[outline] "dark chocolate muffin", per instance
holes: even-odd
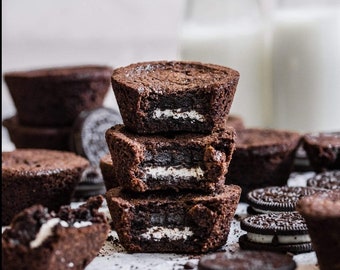
[[[311,165],[315,172],[321,172],[329,170],[340,170],[340,132],[321,132],[319,133],[311,133],[303,135],[303,147],[306,152]]]
[[[112,74],[112,68],[107,66],[92,66],[77,66],[48,68],[36,70],[9,72],[4,74],[4,78],[17,110],[18,119],[22,125],[33,126],[45,126],[49,127],[64,126],[70,126],[81,111],[97,108],[102,105],[104,99],[110,85],[110,78]]]
[[[111,189],[105,194],[112,219],[112,223],[119,237],[120,242],[128,252],[189,253],[201,253],[216,250],[226,243],[230,229],[231,223],[239,201],[240,189],[237,185],[225,186],[221,193],[205,195],[193,193],[178,193],[169,191],[163,192],[130,193],[118,188]]]
[[[221,124],[227,117],[234,97],[239,78],[239,73],[227,67],[196,62],[172,61],[154,61],[132,64],[128,66],[115,69],[112,76],[112,87],[116,97],[124,123],[128,129],[136,133],[142,134],[175,131],[183,131],[207,133],[211,132],[216,126]]]
[[[177,190],[189,189],[202,191],[206,193],[216,191],[223,188],[226,175],[235,145],[235,131],[231,128],[214,132],[210,134],[194,133],[173,133],[166,135],[138,135],[130,132],[122,125],[117,125],[106,131],[106,138],[112,159],[114,177],[119,182],[120,186],[135,192],[144,192],[148,190],[172,189]]]
[[[58,213],[50,212],[41,205],[34,205],[24,210],[16,215],[11,223],[11,226],[4,231],[2,235],[2,269],[9,269],[22,270],[26,269],[45,270],[84,269],[97,255],[105,241],[109,232],[110,227],[103,213],[97,212],[103,201],[103,197],[91,197],[86,203],[73,210],[68,206],[63,206]]]
[[[80,180],[82,172],[89,166],[89,162],[85,159],[70,152],[62,151],[39,149],[18,149],[11,152],[2,152],[2,224],[7,225],[15,215],[22,210],[34,204],[41,204],[51,210],[58,210],[61,205],[69,204],[76,187]]]
[[[247,193],[255,189],[270,186],[282,186],[286,184],[292,169],[296,151],[300,143],[301,136],[297,132],[269,129],[260,129],[253,128],[249,129],[238,130],[236,141],[236,148],[233,155],[226,178],[226,183],[231,183],[241,186],[242,190],[241,200],[245,202]]]
[[[72,127],[44,127],[26,126],[19,123],[17,116],[14,116],[3,120],[3,124],[7,129],[11,140],[14,144],[16,148],[31,148],[48,149],[57,150],[70,151],[69,138],[70,138]]]
[[[297,204],[297,209],[305,219],[311,239],[314,250],[315,250],[319,266],[321,270],[331,270],[340,269],[340,230],[340,190],[333,190],[323,193],[319,193],[300,199]]]

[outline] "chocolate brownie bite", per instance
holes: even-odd
[[[147,135],[142,136],[130,132],[122,125],[117,125],[106,131],[106,138],[110,153],[113,158],[112,161],[114,172],[114,178],[118,180],[119,184],[123,187],[132,191],[143,192],[149,190],[172,189],[177,190],[190,189],[199,190],[205,192],[212,192],[221,189],[224,185],[225,178],[235,145],[235,133],[234,129],[219,130],[211,134],[187,133],[173,133],[166,135]]]
[[[340,170],[340,132],[321,132],[317,133],[309,133],[304,135],[302,142],[303,147],[307,154],[307,156],[314,171],[318,173],[329,170]]]
[[[107,190],[120,186],[114,175],[114,171],[113,168],[111,155],[109,153],[105,155],[100,159],[100,165],[99,163],[100,168],[103,178],[106,189]]]
[[[106,66],[87,65],[89,66],[80,66],[54,67],[34,70],[5,72],[4,78],[17,110],[17,114],[19,121],[22,125],[55,127],[60,126],[71,126],[78,115],[81,111],[86,110],[93,109],[101,106],[110,86],[110,79],[113,68]]]
[[[239,78],[239,73],[227,67],[196,62],[174,61],[155,61],[137,63],[115,69],[111,78],[112,86],[125,125],[130,131],[141,134],[149,134],[161,132],[178,131],[209,133],[227,118],[235,93]]]
[[[340,236],[339,232],[340,224],[340,190],[333,190],[323,193],[319,193],[300,199],[297,204],[297,210],[305,219],[314,249],[318,260],[318,264],[321,270],[333,270],[340,268]]]
[[[251,191],[247,194],[247,201],[249,205],[248,209],[248,213],[259,214],[269,212],[284,212],[295,211],[297,201],[301,198],[318,192],[322,192],[322,190],[317,188],[300,186],[271,186],[273,187],[268,187],[256,189]]]
[[[89,166],[89,162],[85,159],[70,152],[53,150],[39,149],[17,149],[10,152],[2,152],[2,225],[7,225],[15,215],[22,210],[34,204],[41,204],[51,210],[58,210],[61,205],[69,204],[76,187],[80,180],[83,171]]]
[[[103,201],[103,197],[93,197],[84,204],[73,210],[68,206],[63,206],[58,213],[47,211],[49,210],[41,205],[34,205],[25,209],[16,215],[11,223],[10,227],[5,230],[2,235],[2,269],[14,269],[18,270],[23,269],[48,270],[60,269],[84,269],[97,255],[105,241],[109,232],[110,227],[104,215],[98,211]]]
[[[240,248],[248,250],[265,250],[284,253],[288,252],[296,254],[312,251],[311,241],[305,221],[299,213],[295,212],[282,212],[280,213],[269,213],[249,216],[242,219],[240,225],[242,230],[246,231],[247,233],[241,236],[239,239]]]
[[[235,213],[239,200],[240,190],[238,186],[231,185],[225,186],[223,192],[216,194],[204,195],[193,193],[159,192],[133,193],[125,192],[120,188],[116,188],[109,190],[106,194],[106,198],[112,219],[114,228],[117,232],[120,242],[128,252],[132,253],[136,252],[181,253],[201,253],[216,250],[226,243],[230,229],[231,223]]]
[[[307,180],[307,186],[328,189],[340,189],[340,170],[335,170],[333,171],[328,171],[320,173],[317,174]]]
[[[288,131],[272,129],[249,128],[237,131],[236,145],[226,178],[226,183],[239,185],[242,189],[241,201],[245,201],[247,193],[255,189],[270,186],[283,186],[287,184],[293,165],[296,151],[300,143],[301,137],[299,133]]]
[[[69,139],[71,134],[71,127],[44,127],[26,126],[19,123],[17,115],[9,118],[4,119],[2,123],[7,129],[11,140],[14,144],[16,148],[31,148],[48,149],[55,150],[70,151]]]
[[[200,258],[198,265],[198,270],[264,270],[291,270],[296,269],[296,264],[291,255],[274,252],[264,251],[251,251],[241,250],[236,252],[221,252],[204,255],[204,256]]]

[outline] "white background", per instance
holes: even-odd
[[[102,0],[98,1],[92,0],[60,0],[56,1],[36,0],[25,1],[21,0],[2,0],[2,73],[15,70],[24,70],[43,67],[82,64],[103,64],[115,67],[127,65],[134,62],[152,60],[173,60],[178,59],[178,34],[182,16],[184,1],[180,0]],[[2,119],[15,115],[15,108],[2,77]],[[3,151],[14,147],[9,142],[6,129],[2,128],[3,133],[2,140]],[[113,107],[117,106],[111,90],[105,101],[105,106]]]
[[[180,60],[180,34],[183,27],[186,0],[61,0],[57,1],[39,0],[2,0],[2,74],[9,71],[78,64],[97,64],[118,67],[141,61],[162,60]],[[297,29],[303,34],[299,34],[300,39],[306,43],[306,49],[302,48],[302,52],[306,53],[306,58],[310,59],[309,55],[327,55],[314,61],[315,68],[310,66],[311,72],[306,78],[314,78],[320,76],[323,86],[315,89],[301,89],[298,84],[304,82],[298,76],[305,76],[304,71],[305,63],[300,62],[300,66],[295,65],[299,59],[287,59],[296,66],[297,72],[287,71],[290,76],[295,76],[298,92],[292,87],[288,92],[283,79],[284,90],[274,96],[269,86],[266,97],[261,98],[253,92],[252,86],[244,90],[239,87],[231,109],[231,113],[241,114],[248,126],[260,123],[251,120],[264,108],[266,112],[265,118],[269,119],[265,126],[285,129],[292,128],[302,131],[340,130],[340,74],[340,1],[336,0],[279,1],[293,4],[318,3],[331,3],[339,14],[338,24],[324,25],[327,30],[327,35],[320,38],[313,36],[315,43],[301,37],[305,32],[302,27],[292,24],[292,29]],[[16,111],[6,85],[2,79],[2,119],[12,116]],[[2,150],[9,150],[14,148],[9,139],[6,128],[2,128]],[[118,108],[111,89],[103,104],[108,107]],[[262,15],[267,14],[272,4],[280,2],[272,0],[258,0],[264,9]],[[248,57],[241,62],[244,67],[251,61],[252,52],[249,57],[245,54],[239,56]],[[290,39],[280,43],[284,49],[295,42]],[[207,6],[206,11],[212,10],[208,3],[212,4],[212,0],[199,0]],[[269,79],[266,83],[271,86],[270,69],[265,74]],[[238,0],[238,3],[254,3],[253,0]],[[240,82],[245,79],[247,73],[241,72]],[[210,47],[207,51],[209,57],[214,49]],[[221,44],[223,36],[216,38]],[[335,42],[327,42],[325,37]],[[318,45],[324,44],[320,51]],[[228,14],[235,14],[231,9]],[[316,21],[309,21],[312,26]],[[317,70],[321,67],[323,74]],[[229,5],[237,2],[229,1]],[[272,118],[278,120],[270,122]],[[310,31],[319,34],[322,32]],[[286,118],[280,122],[281,117]],[[214,0],[215,5],[219,1]]]

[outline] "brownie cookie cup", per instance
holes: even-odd
[[[231,223],[235,213],[239,201],[240,191],[240,187],[231,185],[225,187],[221,193],[217,194],[204,195],[186,192],[187,193],[163,192],[131,193],[122,191],[119,187],[109,190],[106,194],[106,198],[108,206],[112,219],[112,223],[119,237],[120,242],[127,251],[131,253],[137,252],[178,253],[202,253],[215,250],[219,248],[226,243],[230,229]]]
[[[340,170],[335,170],[333,171],[328,171],[316,174],[316,175],[307,180],[307,186],[312,187],[314,187],[328,189],[332,190],[333,189],[340,189]]]
[[[314,171],[318,173],[329,170],[340,170],[340,132],[322,132],[320,133],[311,133],[303,135],[303,147],[307,154],[307,156]]]
[[[111,189],[119,186],[119,184],[114,175],[114,172],[112,163],[112,159],[110,154],[105,154],[100,160],[100,165],[99,163],[100,168],[103,178],[105,186],[107,191]]]
[[[310,187],[305,187],[291,186],[293,187],[285,186],[274,186],[264,188],[256,189],[252,191],[247,194],[247,202],[249,205],[248,209],[248,213],[253,214],[261,214],[269,212],[284,212],[295,211],[297,201],[301,198],[315,193],[323,191],[321,189]]]
[[[17,116],[14,116],[3,120],[2,125],[7,128],[11,141],[13,142],[16,148],[31,148],[48,149],[55,150],[70,151],[69,139],[71,135],[72,127],[46,127],[26,126],[19,123]]]
[[[18,149],[11,152],[2,152],[2,225],[8,225],[15,214],[28,207],[34,204],[40,204],[52,210],[58,210],[61,205],[66,205],[70,203],[72,196],[78,183],[80,182],[83,171],[89,166],[89,162],[85,158],[78,156],[71,152],[40,149]]]
[[[11,226],[4,231],[2,235],[2,269],[14,269],[18,270],[23,269],[48,270],[63,269],[84,269],[97,255],[106,239],[110,229],[109,225],[104,214],[98,212],[98,208],[102,205],[103,197],[93,197],[84,204],[73,210],[68,206],[61,207],[59,213],[50,212],[41,205],[34,205],[24,210],[16,215],[11,223]]]
[[[239,238],[239,244],[242,249],[255,250],[265,250],[284,253],[288,252],[296,254],[312,251],[312,246],[305,221],[299,213],[295,212],[283,212],[279,213],[271,213],[249,216],[242,219],[240,224],[242,230],[247,232]]]
[[[112,74],[112,67],[104,66],[88,65],[90,66],[80,66],[58,67],[49,68],[34,70],[8,72],[4,74],[4,78],[17,110],[18,119],[22,125],[33,126],[57,127],[58,126],[71,126],[78,115],[81,111],[93,109],[101,106],[110,86],[110,78]]]
[[[204,256],[200,258],[198,265],[198,270],[264,270],[292,270],[296,269],[296,264],[291,255],[274,252],[264,251],[253,251],[241,250],[236,252],[221,252],[204,255]]]
[[[317,256],[319,266],[321,270],[331,270],[340,269],[340,236],[339,232],[340,224],[340,190],[332,190],[325,193],[319,193],[300,199],[297,204],[297,210],[305,219],[312,242],[312,244]]]
[[[178,131],[209,133],[227,118],[235,93],[239,78],[239,73],[227,67],[196,62],[174,61],[152,61],[132,64],[128,66],[115,69],[112,76],[112,86],[124,123],[129,130],[140,134],[149,134],[161,132]]]
[[[255,189],[270,186],[282,186],[287,184],[293,165],[296,151],[299,145],[301,137],[298,133],[294,132],[270,129],[260,129],[252,128],[237,131],[236,145],[226,178],[226,184],[235,184],[240,186],[242,190],[241,200],[245,202],[247,193]]]
[[[141,136],[130,132],[122,125],[117,125],[106,131],[106,139],[112,158],[114,174],[114,178],[118,180],[120,186],[135,192],[144,192],[148,190],[156,190],[167,189],[182,190],[186,189],[199,190],[207,193],[217,191],[224,186],[225,178],[235,145],[235,133],[234,129],[219,130],[210,134],[188,133],[173,133],[161,136],[155,135]]]

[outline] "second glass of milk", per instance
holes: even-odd
[[[315,131],[321,131],[340,130],[340,1],[314,0],[305,1],[301,0],[278,0],[273,16],[272,54],[274,117],[273,125],[278,128],[286,128],[304,132]]]
[[[265,47],[265,29],[261,14],[260,7],[257,1],[251,0],[186,0],[186,7],[185,16],[180,37],[180,56],[182,60],[199,61],[227,66],[240,72],[240,78],[230,113],[240,115],[247,126],[266,126],[270,123],[272,114],[271,107],[271,97],[268,91],[268,78],[269,74],[266,60]]]

